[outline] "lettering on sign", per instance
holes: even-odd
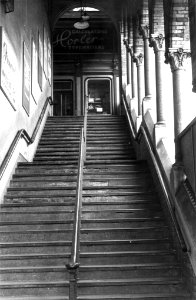
[[[54,34],[53,45],[54,48],[58,48],[59,52],[65,51],[85,52],[89,52],[111,51],[113,48],[112,35],[110,30],[108,29],[101,29],[83,30],[67,29],[65,30],[64,30],[59,33],[59,31]]]

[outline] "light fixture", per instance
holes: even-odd
[[[85,10],[83,10],[82,19],[83,21],[87,21],[91,18],[90,17]]]
[[[75,23],[74,24],[74,28],[81,30],[83,29],[87,29],[89,26],[88,20],[90,19],[90,16],[86,13],[84,4],[83,4],[82,0],[81,1],[80,17],[80,21],[79,21]]]
[[[83,20],[82,18],[81,20],[75,23],[74,22],[74,27],[77,29],[83,30],[81,29],[87,29],[89,27],[89,23],[88,22]]]

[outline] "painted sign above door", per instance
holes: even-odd
[[[78,30],[73,28],[59,29],[54,33],[53,38],[53,45],[56,53],[67,53],[71,52],[78,53],[85,53],[108,52],[113,52],[115,48],[114,45],[114,30],[112,26],[108,26],[105,28],[100,27],[98,28],[94,28],[83,30]]]

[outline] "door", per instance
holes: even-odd
[[[54,116],[62,116],[73,115],[73,98],[72,81],[70,80],[63,81],[57,80],[59,81],[54,81],[54,108],[53,112]]]
[[[110,79],[94,78],[92,79],[88,79],[87,88],[87,92],[89,97],[88,112],[88,113],[99,114],[110,114],[111,112],[111,83]]]

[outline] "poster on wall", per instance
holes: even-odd
[[[43,76],[42,78],[43,68],[43,46],[40,34],[38,31],[38,80],[39,86],[42,92],[42,86],[43,84],[42,85]]]
[[[2,27],[0,27],[0,87],[2,91],[14,109],[15,111],[16,109],[17,90],[18,78],[18,65],[16,55],[13,47],[11,42],[9,38]]]
[[[51,45],[49,37],[48,40],[48,79],[50,86],[51,84],[51,69],[52,65],[51,56]]]
[[[47,38],[46,29],[44,25],[43,30],[43,38],[44,36],[43,41],[44,41],[43,48],[44,46],[43,56],[43,68],[46,80],[48,76],[48,53],[47,49],[48,47],[47,42]]]
[[[26,46],[25,41],[23,44],[23,82],[22,99],[22,105],[25,110],[29,116],[30,108],[30,71],[30,57],[29,52]]]
[[[39,98],[40,90],[38,83],[38,54],[34,39],[32,37],[31,48],[31,65],[32,63],[31,70],[31,93],[33,98],[35,102],[36,104]]]

